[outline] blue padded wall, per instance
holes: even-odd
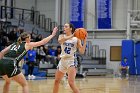
[[[137,74],[140,75],[140,42],[139,42],[135,44],[135,48],[136,56],[136,66]]]
[[[123,40],[122,43],[122,60],[125,56],[127,58],[129,67],[129,74],[131,75],[135,75],[136,73],[135,65],[134,56],[134,44],[133,40]]]

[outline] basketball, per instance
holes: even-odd
[[[82,28],[77,28],[75,31],[74,36],[80,39],[80,40],[84,40],[86,38],[87,34],[87,33],[86,29]]]

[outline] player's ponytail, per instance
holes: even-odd
[[[20,44],[22,41],[20,36],[17,40],[18,43]]]
[[[18,47],[22,42],[22,41],[20,36],[17,40],[17,42],[16,46]]]
[[[17,47],[23,42],[21,41],[25,41],[25,39],[29,37],[29,34],[26,32],[25,32],[21,33],[21,34],[17,40]]]
[[[22,41],[25,41],[26,38],[29,38],[30,35],[26,32],[22,32],[24,33],[21,33],[20,37]]]
[[[69,23],[70,28],[72,28],[72,35],[75,31],[75,28],[73,24],[71,23]]]

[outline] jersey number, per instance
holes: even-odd
[[[64,48],[65,53],[70,54],[71,48],[65,47],[65,50]]]
[[[16,50],[20,48],[20,44],[17,48],[17,45],[14,45],[10,50],[18,51]]]

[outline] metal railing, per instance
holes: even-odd
[[[39,11],[35,11],[32,9],[26,9],[13,7],[3,6],[1,6],[1,13],[0,18],[2,19],[6,18],[4,19],[14,19],[12,18],[19,20],[24,20],[26,22],[33,22],[34,25],[35,21],[37,23],[36,21],[39,19],[37,19],[38,17]]]
[[[44,29],[45,31],[49,31],[51,32],[56,25],[57,27],[57,23],[51,20],[53,19],[49,18],[46,18],[44,14],[40,14],[40,13],[39,11],[35,11],[34,8],[28,9],[19,8],[15,7],[3,6],[1,6],[1,10],[0,17],[2,19],[7,19],[5,20],[10,19],[14,19],[18,20],[18,26],[20,26],[24,27],[25,23],[31,23],[38,26],[40,28]]]

